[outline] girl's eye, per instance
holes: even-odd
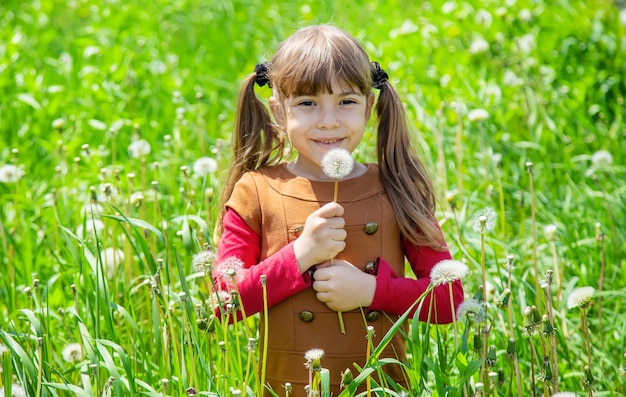
[[[312,101],[302,101],[297,105],[304,106],[313,106],[316,104]]]
[[[341,101],[342,106],[343,105],[347,105],[356,104],[356,101],[352,99],[345,99]]]

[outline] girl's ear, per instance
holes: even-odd
[[[283,108],[279,100],[276,97],[272,96],[269,99],[269,105],[272,113],[277,124],[280,128],[284,130],[284,125],[285,127],[284,120],[285,122],[284,112]]]

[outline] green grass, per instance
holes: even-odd
[[[438,215],[454,257],[467,263],[472,271],[463,281],[468,297],[474,296],[484,282],[494,290],[488,297],[486,321],[478,325],[457,324],[469,341],[457,350],[452,326],[432,326],[408,320],[409,378],[413,395],[459,395],[484,380],[478,369],[488,348],[474,350],[474,333],[489,325],[490,332],[477,338],[494,346],[495,361],[488,371],[501,372],[503,383],[488,388],[491,395],[550,395],[543,356],[558,364],[558,388],[583,394],[618,395],[626,393],[625,364],[626,214],[626,136],[624,117],[626,30],[616,5],[609,1],[425,2],[393,1],[240,1],[158,0],[151,2],[110,0],[30,1],[9,0],[0,2],[0,165],[15,165],[25,174],[15,183],[0,183],[0,338],[3,368],[0,386],[21,385],[32,395],[184,395],[190,387],[206,395],[259,394],[257,317],[229,327],[210,316],[211,279],[192,267],[193,256],[211,239],[219,192],[229,161],[229,146],[239,82],[287,36],[302,25],[330,22],[346,29],[362,40],[374,60],[379,61],[404,99],[416,133],[416,143],[433,176],[439,199]],[[580,312],[565,306],[571,291],[583,285],[597,289],[590,306],[583,313],[590,332],[593,384],[587,388],[584,367],[588,362]],[[548,302],[554,306],[556,356],[541,329],[533,330],[523,312],[535,304],[540,316],[548,313]],[[216,159],[219,170],[205,178],[194,175],[193,162],[205,155]],[[496,224],[491,231],[474,231],[475,215],[488,208],[495,210]],[[120,249],[124,257],[111,277],[99,259],[106,249]],[[373,160],[375,137],[371,128],[357,154],[361,160]],[[128,148],[135,139],[146,139],[152,150],[141,158],[130,158]],[[76,342],[82,346],[79,362],[67,362],[62,355],[65,345]],[[509,284],[507,258],[512,255],[509,303],[498,306],[497,298]],[[539,288],[548,270],[555,271],[549,300]],[[385,362],[372,359],[355,380],[362,381]],[[594,166],[593,155],[602,149],[611,153],[613,162]],[[515,361],[506,352],[513,337],[522,384],[516,385]],[[486,109],[489,118],[475,123],[466,117],[472,109]],[[77,234],[98,221],[105,227],[96,234]],[[484,52],[472,53],[480,37],[490,45]],[[543,232],[546,225],[557,225],[554,240]],[[93,218],[89,207],[99,205]]]

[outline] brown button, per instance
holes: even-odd
[[[300,320],[305,323],[309,323],[313,321],[314,317],[314,315],[312,312],[308,311],[302,311],[299,315]]]
[[[301,234],[303,230],[303,226],[301,225],[294,227],[294,233],[296,237],[299,237]]]
[[[380,312],[378,311],[371,311],[366,314],[366,318],[368,322],[373,322],[377,321],[380,317]]]
[[[377,232],[378,228],[378,224],[375,222],[369,222],[365,225],[364,229],[366,234],[371,235],[375,234]]]

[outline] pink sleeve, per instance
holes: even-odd
[[[238,258],[243,264],[243,268],[238,271],[236,277],[236,286],[247,316],[263,310],[263,292],[260,279],[262,275],[266,276],[267,284],[268,308],[310,286],[311,281],[308,273],[300,274],[292,243],[287,245],[277,252],[264,260],[260,261],[260,236],[250,228],[235,210],[228,208],[223,220],[223,233],[218,245],[216,264],[213,271],[214,280],[218,289],[228,291],[232,289],[231,280],[222,275],[223,268],[230,258]]]
[[[430,272],[433,266],[442,260],[451,258],[450,253],[446,251],[441,252],[425,246],[416,246],[404,240],[403,248],[406,256],[417,279],[397,276],[389,264],[382,258],[378,259],[377,283],[373,301],[369,308],[373,310],[381,310],[390,314],[401,315],[426,291],[430,283]],[[419,316],[420,321],[428,321],[439,324],[450,323],[453,319],[452,313],[463,300],[464,295],[461,281],[458,280],[452,284],[451,293],[449,284],[438,286],[424,297]],[[419,303],[412,308],[410,315],[412,316],[421,303]],[[433,305],[431,309],[431,300]]]

